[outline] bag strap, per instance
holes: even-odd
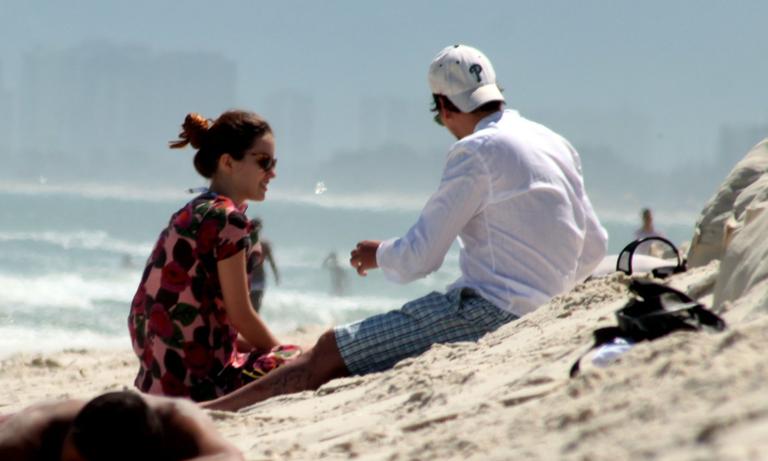
[[[718,331],[724,330],[726,326],[725,321],[715,313],[693,300],[686,294],[669,286],[642,279],[634,279],[630,282],[629,289],[642,300],[633,299],[623,308],[617,311],[617,315],[632,305],[661,302],[659,298],[664,294],[670,293],[675,295],[683,305],[688,305],[685,309],[700,325],[712,328]],[[656,338],[651,336],[634,337],[629,331],[618,326],[599,328],[593,332],[594,342],[590,348],[578,357],[571,367],[568,375],[573,378],[580,372],[580,360],[593,350],[604,344],[609,343],[618,338],[628,338],[635,342]],[[646,316],[663,315],[670,315],[674,320],[674,310],[666,310],[663,305],[658,305],[659,309],[645,314]],[[697,330],[698,326],[680,320],[678,329]]]
[[[617,338],[623,337],[623,331],[618,327],[607,327],[603,328],[599,328],[593,332],[594,342],[590,348],[578,357],[571,367],[568,375],[572,378],[578,374],[580,370],[580,360],[590,352],[602,345],[611,342]]]
[[[664,243],[670,247],[676,255],[677,261],[676,266],[662,267],[656,268],[651,271],[655,277],[663,278],[673,273],[679,273],[687,270],[687,260],[681,259],[680,254],[676,246],[669,240],[663,237],[657,236],[650,236],[637,239],[631,242],[624,247],[619,254],[616,265],[616,270],[623,272],[628,275],[631,275],[633,271],[632,266],[632,262],[636,249],[643,243],[656,240]]]

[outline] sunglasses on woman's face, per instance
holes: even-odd
[[[261,157],[256,160],[256,164],[266,172],[268,172],[272,170],[276,167],[277,161],[276,157]]]

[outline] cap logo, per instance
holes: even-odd
[[[481,82],[481,78],[480,75],[482,71],[482,67],[478,64],[473,64],[469,67],[469,71],[472,75],[473,73],[477,79],[477,83]]]

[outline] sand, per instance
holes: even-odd
[[[592,365],[589,355],[582,362],[582,374],[572,379],[567,376],[572,362],[589,347],[593,329],[615,324],[614,312],[630,298],[626,287],[631,277],[615,272],[591,280],[558,297],[522,319],[508,325],[474,343],[437,345],[419,357],[406,360],[387,372],[335,380],[315,391],[277,397],[233,413],[209,412],[222,434],[242,449],[248,460],[358,459],[363,460],[613,460],[636,459],[669,460],[768,460],[768,359],[763,349],[768,341],[768,244],[768,219],[761,193],[754,198],[717,251],[721,255],[664,281],[720,313],[729,325],[724,332],[678,332],[651,342],[640,342],[604,369]],[[0,362],[0,412],[14,411],[43,399],[92,396],[105,391],[130,387],[137,367],[131,351],[72,350],[40,355],[17,355]],[[291,334],[290,342],[309,343],[323,329],[319,327]],[[724,200],[738,202],[738,190],[731,189]]]

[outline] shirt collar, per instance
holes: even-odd
[[[504,116],[519,116],[519,114],[516,110],[510,109],[504,109],[499,111],[492,113],[488,115],[479,121],[475,127],[474,132],[480,131],[485,128],[494,123],[496,123]]]

